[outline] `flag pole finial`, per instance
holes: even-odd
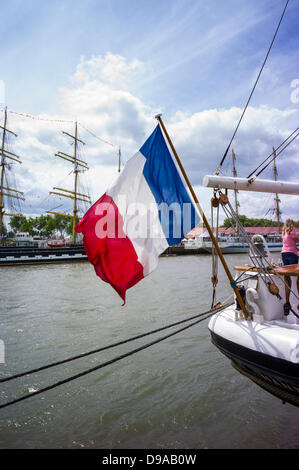
[[[161,119],[162,114],[160,113],[156,115],[155,114],[155,119],[159,120],[160,117]]]

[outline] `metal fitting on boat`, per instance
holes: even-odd
[[[246,298],[246,290],[244,286],[242,285],[238,287],[238,290],[242,299],[243,299],[244,304],[245,304]],[[237,297],[236,298],[236,308],[237,310],[241,310],[241,307]]]

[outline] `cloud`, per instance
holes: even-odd
[[[129,79],[130,73],[143,66],[142,62],[136,59],[129,63],[128,63],[124,57],[116,54],[112,54],[108,52],[104,57],[100,56],[92,56],[91,59],[87,60],[82,56],[74,74],[71,78],[71,82],[75,84],[98,80],[103,81],[114,86],[122,87],[126,87]]]
[[[180,151],[191,173],[194,184],[198,184],[200,179],[206,173],[213,173],[217,168],[231,137],[242,112],[240,108],[233,107],[229,109],[212,109],[188,115],[179,111],[173,116],[169,125],[169,131],[174,137],[177,147]],[[277,146],[294,130],[298,119],[298,110],[292,109],[281,110],[264,106],[256,108],[249,107],[232,145],[237,157],[238,175],[245,177],[272,152],[272,146]],[[231,174],[232,169],[230,153],[223,167],[224,172]],[[290,180],[295,177],[294,172],[283,175]],[[298,150],[298,145],[294,144],[293,149]]]

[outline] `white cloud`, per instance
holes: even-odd
[[[100,80],[112,85],[120,87],[126,87],[131,72],[143,66],[142,61],[134,60],[132,62],[128,63],[124,57],[114,54],[108,52],[104,57],[100,56],[93,56],[87,61],[83,55],[80,59],[80,62],[77,66],[76,71],[71,78],[71,82],[74,84],[82,83],[95,80]]]

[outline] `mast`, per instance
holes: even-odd
[[[281,228],[280,215],[280,211],[279,204],[280,200],[278,196],[278,192],[277,194],[276,192],[274,200],[276,205],[276,215],[278,226],[278,232],[281,233]],[[273,149],[274,161],[273,159],[274,167],[274,180],[277,181],[277,170],[276,163],[275,158],[276,160],[276,154],[274,146]]]
[[[3,224],[3,217],[5,216],[14,217],[12,216],[24,217],[19,214],[12,214],[5,212],[4,197],[17,199],[22,200],[26,200],[22,196],[24,193],[8,186],[4,186],[5,180],[6,167],[9,165],[9,160],[7,163],[7,159],[15,161],[21,164],[22,163],[19,156],[9,151],[5,148],[6,138],[6,134],[9,133],[17,137],[17,134],[7,128],[7,107],[5,107],[4,116],[4,125],[0,127],[3,130],[2,135],[2,140],[0,153],[1,157],[1,167],[0,190],[0,235],[2,234]]]
[[[76,243],[76,234],[75,229],[78,209],[77,205],[77,201],[82,201],[91,204],[90,196],[82,193],[78,193],[78,180],[79,172],[89,169],[87,163],[77,157],[78,149],[78,142],[84,145],[86,144],[78,138],[77,122],[75,122],[75,134],[74,136],[64,131],[61,132],[74,140],[74,154],[73,156],[60,151],[59,151],[54,155],[59,157],[72,163],[74,166],[73,173],[74,171],[74,189],[73,191],[57,187],[53,187],[54,191],[50,191],[50,194],[53,194],[69,198],[73,200],[73,214],[68,214],[51,211],[45,211],[48,213],[68,217],[72,219],[72,243]]]
[[[232,148],[232,160],[233,172],[233,176],[236,177],[237,175],[236,169],[235,166],[235,161],[236,159],[234,150]],[[238,205],[237,196],[238,192],[237,189],[234,189],[235,208],[236,215],[238,218]],[[238,236],[238,226],[236,223],[236,233]]]

